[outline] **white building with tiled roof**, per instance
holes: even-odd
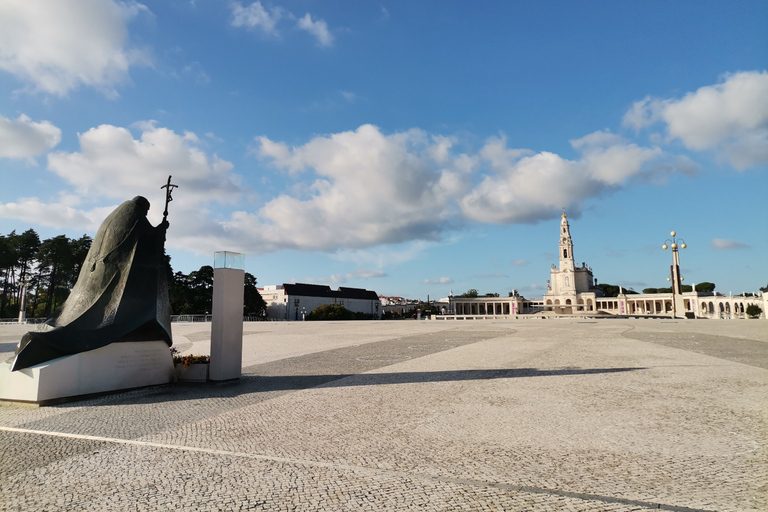
[[[343,287],[333,290],[327,285],[296,283],[286,283],[282,285],[267,286],[259,291],[267,304],[267,315],[270,320],[301,320],[314,309],[321,305],[328,304],[338,304],[351,311],[371,315],[375,318],[379,318],[381,314],[381,306],[378,295],[373,291],[357,288]]]

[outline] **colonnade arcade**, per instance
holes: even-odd
[[[564,298],[560,298],[552,299],[548,298],[544,301],[547,311],[552,311],[558,314],[571,314],[579,312],[593,312],[595,308],[594,305],[594,299],[589,297],[585,298],[580,296],[578,299]]]
[[[732,297],[686,293],[681,299],[678,295],[678,307],[673,309],[672,294],[653,294],[621,295],[617,297],[603,297],[580,299],[575,304],[569,299],[564,300],[526,301],[519,297],[501,298],[452,298],[450,306],[444,313],[450,316],[468,317],[473,316],[501,316],[533,314],[547,311],[556,314],[601,313],[613,315],[671,316],[675,309],[678,316],[686,316],[698,318],[730,319],[747,318],[746,309],[751,303],[760,306],[763,311],[761,317],[765,318],[768,301],[763,297]]]
[[[454,315],[468,316],[487,315],[485,316],[508,315],[513,315],[521,313],[521,307],[519,299],[513,297],[509,298],[453,298],[451,304]]]
[[[677,311],[678,315],[686,314],[698,318],[746,318],[746,308],[751,304],[758,305],[765,313],[765,302],[763,297],[731,297],[711,295],[712,294],[702,295],[693,292],[682,295],[682,301],[678,302],[678,306],[682,305],[682,311]],[[640,294],[638,295],[622,295],[618,297],[610,297],[600,298],[596,300],[597,311],[611,314],[626,315],[659,315],[670,316],[674,311],[671,294]]]

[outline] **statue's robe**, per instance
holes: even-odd
[[[42,330],[28,332],[22,339],[12,360],[12,371],[36,365],[59,357],[96,349],[115,342],[161,340],[172,346],[168,289],[164,251],[166,224],[154,228],[146,218],[147,200],[139,196],[122,204],[105,219],[98,231],[81,269],[77,282],[67,300],[45,323]]]

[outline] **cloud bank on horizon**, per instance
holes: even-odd
[[[562,207],[577,216],[590,200],[627,188],[663,183],[674,174],[696,175],[700,166],[688,155],[707,152],[740,172],[768,164],[768,70],[722,70],[722,76],[675,97],[626,98],[631,105],[613,129],[599,128],[569,142],[574,154],[562,156],[543,147],[522,148],[503,133],[484,138],[464,131],[437,133],[417,127],[388,133],[372,123],[311,137],[296,145],[262,133],[243,134],[250,139],[249,159],[288,182],[284,189],[270,195],[256,191],[245,177],[248,172],[210,151],[205,135],[171,129],[152,119],[134,119],[128,127],[103,123],[77,135],[78,150],[56,149],[67,134],[46,118],[33,119],[23,111],[7,118],[0,112],[0,158],[38,164],[63,184],[56,197],[23,197],[0,204],[0,217],[42,226],[94,231],[107,211],[123,199],[155,189],[169,174],[181,188],[175,202],[170,247],[206,254],[223,245],[255,255],[285,250],[316,251],[361,250],[387,244],[440,240],[450,231],[475,224],[532,223],[558,215]],[[48,2],[45,10],[21,0],[0,3],[0,68],[25,86],[14,94],[48,95],[65,100],[68,95],[89,87],[118,102],[118,89],[131,81],[131,70],[156,66],[151,49],[131,38],[130,23],[154,16],[148,7],[135,1],[80,0],[66,3]],[[311,13],[296,15],[284,8],[267,4],[228,3],[230,29],[255,31],[267,38],[287,38],[295,30],[307,32],[325,50],[338,43],[326,21]],[[712,245],[718,249],[739,248],[741,243],[717,238]],[[452,278],[443,277],[428,281],[447,285]],[[339,275],[331,279],[338,283],[355,276]],[[622,127],[634,132],[634,136],[615,133]],[[157,222],[161,208],[154,207],[152,215]]]

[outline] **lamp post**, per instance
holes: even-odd
[[[671,267],[670,278],[672,282],[673,308],[673,318],[674,316],[676,319],[677,299],[678,294],[682,299],[681,281],[683,280],[680,275],[679,266],[679,257],[678,248],[685,249],[687,246],[683,239],[679,238],[675,238],[677,233],[673,230],[671,233],[672,238],[666,240],[662,247],[665,250],[672,248],[673,262]]]
[[[306,313],[306,307],[302,307],[301,311],[302,317],[302,321],[305,321]]]
[[[27,288],[29,283],[26,279],[21,282],[22,288],[21,300],[18,321],[18,323],[22,324],[26,323],[26,302]]]

